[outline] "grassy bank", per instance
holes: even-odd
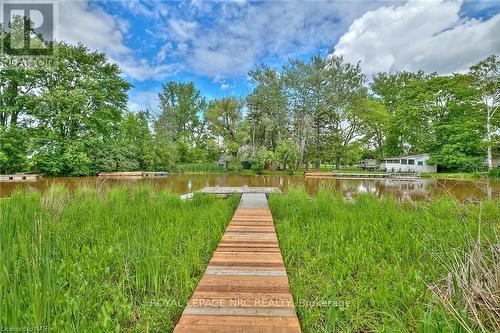
[[[166,192],[154,192],[148,187],[115,187],[102,193],[95,189],[82,189],[70,196],[64,188],[54,188],[42,197],[36,193],[15,193],[11,198],[0,203],[0,328],[45,328],[51,332],[166,332],[171,331],[204,270],[237,204],[236,198],[222,200],[209,197],[196,197],[191,201],[181,201],[178,197]]]
[[[478,231],[478,214],[482,219],[482,240],[486,245],[488,239],[494,239],[500,217],[499,201],[486,202],[481,206],[462,207],[450,199],[444,197],[432,202],[413,205],[398,204],[391,198],[378,199],[367,195],[361,195],[353,202],[345,202],[340,195],[336,195],[323,191],[313,198],[309,198],[301,190],[293,190],[282,196],[271,196],[270,203],[301,324],[304,333],[377,331],[398,332],[458,332],[463,331],[454,315],[444,309],[441,302],[430,291],[432,285],[442,286],[443,281],[453,269],[458,257],[470,249],[471,239],[475,239]],[[460,297],[460,292],[455,290],[452,301],[457,303],[460,315],[472,327],[476,327],[462,307],[465,301]],[[494,264],[487,264],[500,272],[498,256]]]
[[[210,163],[201,163],[181,164],[177,165],[174,171],[182,173],[209,174],[215,173],[220,174],[256,175],[256,172],[252,170],[243,170],[239,164],[231,164],[228,169],[218,167],[214,161]],[[500,169],[495,169],[489,172],[447,172],[425,173],[421,173],[421,177],[426,178],[461,180],[477,181],[483,179],[500,179]],[[310,168],[307,171],[310,172],[323,172],[346,173],[364,174],[368,173],[385,174],[385,171],[373,171],[356,168],[348,169],[350,168],[336,170],[332,165],[322,165],[320,169]],[[277,170],[271,171],[267,169],[262,169],[259,174],[270,175],[288,175],[292,173],[291,170]],[[306,171],[304,168],[300,168],[293,171],[293,174],[299,175],[303,175]]]
[[[218,165],[214,162],[210,163],[185,163],[176,165],[175,171],[177,172],[184,173],[228,173],[229,171],[223,168],[216,166]]]
[[[474,172],[469,173],[465,172],[440,172],[436,173],[422,173],[421,176],[425,178],[447,179],[458,180],[465,180],[476,181],[481,179],[482,178],[487,178],[487,176],[480,173]]]

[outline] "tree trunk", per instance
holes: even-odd
[[[303,130],[302,136],[300,139],[300,156],[298,166],[302,165],[304,163],[304,159],[306,143],[306,140],[305,133],[306,135],[305,126]],[[307,170],[307,167],[306,168]]]
[[[340,155],[336,155],[335,163],[336,165],[336,170],[339,170],[340,168]]]
[[[488,168],[490,171],[493,167],[492,149],[491,142],[491,113],[490,108],[487,108],[487,121],[486,128],[487,148],[487,162]]]

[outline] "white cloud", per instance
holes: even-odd
[[[127,58],[116,61],[119,65],[122,71],[131,77],[139,81],[144,81],[150,79],[157,80],[161,80],[170,75],[177,72],[177,64],[161,64],[153,65],[144,59]]]
[[[335,48],[334,54],[343,56],[349,61],[355,63],[361,60],[361,65],[364,71],[369,74],[384,71],[406,70],[413,71],[421,69],[428,72],[437,72],[446,74],[465,70],[472,64],[491,54],[500,53],[500,13],[484,21],[470,18],[461,18],[459,14],[462,6],[462,1],[418,1],[410,0],[403,6],[385,6],[366,13],[351,24],[348,31],[340,39]]]
[[[178,19],[171,19],[167,22],[171,30],[175,36],[175,39],[181,41],[186,41],[191,39],[194,37],[194,33],[197,26],[196,22],[184,21],[186,20]]]
[[[158,94],[159,92],[155,90],[151,90],[141,91],[132,90],[129,97],[128,107],[131,111],[135,112],[147,109],[153,110],[157,107],[159,103]]]
[[[129,23],[125,20],[107,13],[100,7],[93,5],[88,1],[59,1],[59,12],[58,39],[71,44],[76,44],[80,42],[91,49],[106,53],[109,59],[114,62],[118,63],[123,72],[128,76],[139,81],[150,79],[162,79],[176,71],[175,70],[176,66],[172,65],[162,64],[158,65],[136,55],[135,51],[128,47],[125,43],[125,37],[129,32]],[[153,11],[140,2],[128,2],[131,11],[147,16],[158,17],[158,11]]]
[[[160,49],[156,57],[157,62],[161,63],[161,62],[165,60],[165,58],[170,51],[172,50],[173,46],[171,43],[165,43]]]
[[[60,39],[73,44],[81,42],[89,48],[101,51],[115,56],[130,54],[131,50],[123,43],[124,35],[126,32],[127,24],[118,18],[110,15],[98,7],[91,7],[87,1],[64,1],[59,3],[59,23],[58,30]]]
[[[381,3],[371,2],[335,2],[275,1],[258,3],[236,2],[195,2],[193,6],[180,4],[176,12],[171,11],[169,22],[160,29],[165,44],[172,43],[177,45],[165,58],[173,62],[179,62],[184,70],[210,77],[226,77],[243,76],[261,59],[271,62],[282,62],[288,58],[308,52],[316,52],[321,48],[329,48],[338,39],[355,17],[360,15],[369,9],[378,7]]]

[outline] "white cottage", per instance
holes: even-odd
[[[420,172],[424,173],[433,172],[437,172],[437,165],[431,165],[427,163],[430,158],[429,154],[420,154],[418,155],[412,155],[388,158],[381,161],[380,165],[380,169],[384,171],[391,172]]]

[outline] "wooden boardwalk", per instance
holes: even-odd
[[[300,327],[289,287],[288,280],[275,231],[272,216],[264,193],[243,193],[239,207],[235,213],[205,272],[173,333],[209,333],[301,333]]]

